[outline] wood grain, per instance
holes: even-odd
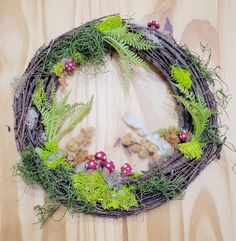
[[[235,20],[236,1],[232,0],[212,0],[204,1],[184,0],[180,1],[170,0],[90,0],[86,1],[78,0],[0,0],[0,137],[0,187],[2,191],[0,202],[0,241],[64,241],[68,240],[95,241],[203,241],[236,241],[236,177],[232,170],[232,166],[235,162],[235,154],[225,149],[221,160],[211,164],[187,190],[184,200],[175,200],[157,209],[135,216],[119,219],[109,219],[83,215],[76,215],[66,214],[64,219],[59,221],[64,214],[63,208],[55,215],[54,219],[40,229],[40,225],[32,225],[35,221],[33,209],[35,205],[43,203],[44,193],[40,188],[29,188],[18,178],[12,176],[12,167],[19,158],[15,145],[13,129],[12,95],[11,84],[13,78],[21,75],[24,69],[38,47],[64,32],[89,20],[109,14],[118,13],[125,15],[132,15],[138,23],[145,25],[150,18],[158,18],[163,27],[167,16],[172,21],[175,39],[182,44],[187,43],[190,48],[200,53],[199,42],[207,43],[212,48],[213,64],[222,66],[221,75],[229,87],[232,96],[236,87],[234,73],[236,54],[234,46],[236,41]],[[108,60],[103,73],[91,71],[78,71],[69,80],[72,92],[70,101],[81,100],[86,100],[91,94],[95,94],[95,104],[89,117],[82,122],[81,126],[97,126],[96,136],[90,148],[92,152],[97,149],[105,149],[116,162],[119,167],[127,158],[119,148],[115,150],[112,147],[117,137],[128,130],[120,118],[126,109],[131,110],[134,115],[143,119],[151,129],[177,123],[177,116],[174,110],[175,103],[172,98],[167,95],[168,90],[161,76],[138,68],[131,88],[129,96],[125,96],[122,87],[119,67],[115,57]],[[235,99],[233,99],[228,108],[230,119],[224,118],[224,122],[230,126],[229,138],[231,142],[235,141],[236,128]],[[147,169],[147,162],[139,160],[129,159],[137,170]],[[75,134],[79,129],[75,129],[70,135]],[[61,145],[67,140],[63,139]],[[11,127],[10,133],[7,126]]]

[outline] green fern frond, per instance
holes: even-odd
[[[124,42],[130,46],[136,49],[141,50],[148,50],[152,49],[157,48],[157,46],[141,38],[143,37],[143,32],[141,32],[141,34],[138,32],[128,32],[122,36],[121,37]]]
[[[65,135],[75,127],[90,111],[92,107],[93,101],[93,95],[90,100],[80,108],[78,113],[74,114],[71,118],[68,124],[64,125],[66,126],[60,129],[62,130],[58,132],[56,136],[56,138],[60,139],[61,137]]]
[[[132,78],[132,69],[131,64],[128,59],[127,59],[124,57],[120,59],[120,64],[122,69],[122,73],[124,80],[124,86],[127,90],[128,89],[130,85],[130,81]]]
[[[131,47],[138,50],[148,50],[158,47],[153,44],[143,39],[144,32],[140,31],[132,32],[128,32],[127,24],[123,25],[122,20],[120,16],[112,16],[106,18],[97,24],[96,23],[96,27],[103,35],[103,40],[115,49],[119,55],[122,61],[120,61],[124,76],[125,84],[126,87],[129,87],[130,81],[131,76],[132,78],[132,69],[130,65],[134,64],[148,69],[148,65],[134,52],[129,48]]]
[[[55,86],[52,87],[51,92],[51,96],[49,100],[46,100],[46,94],[44,89],[43,84],[39,84],[39,90],[38,88],[33,96],[33,101],[36,106],[40,112],[42,117],[42,122],[45,128],[45,133],[47,141],[61,137],[69,131],[73,129],[75,126],[89,111],[84,111],[88,109],[90,110],[92,106],[92,99],[86,104],[81,103],[67,104],[67,102],[70,92],[65,95],[60,101],[56,95],[56,90]],[[65,129],[62,127],[68,118],[76,119],[70,126],[66,126]],[[63,132],[62,134],[62,130],[65,130]],[[79,113],[78,115],[78,111],[80,111]],[[80,118],[77,117],[80,116]]]
[[[130,50],[128,45],[126,45],[125,41],[122,40],[122,39],[111,37],[110,35],[106,35],[104,38],[104,40],[112,46],[117,51],[121,58],[122,58],[126,57],[130,62],[136,65],[143,66],[141,67],[148,68],[148,65],[135,53]]]
[[[123,41],[126,44],[136,49],[141,50],[148,50],[152,49],[157,48],[157,46],[141,38],[143,37],[143,31],[131,32],[127,32],[127,29],[123,27],[123,28],[107,32],[105,32],[105,35],[107,35],[119,41]]]
[[[182,93],[184,95],[182,96],[175,96],[176,99],[182,103],[190,114],[192,118],[194,127],[194,133],[193,131],[194,139],[199,140],[200,140],[202,134],[207,126],[209,117],[213,114],[215,113],[215,112],[207,107],[205,102],[202,96],[194,96],[193,93],[182,87],[178,85],[178,87]]]

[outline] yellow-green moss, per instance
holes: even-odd
[[[187,89],[190,89],[192,85],[192,81],[190,77],[191,76],[190,72],[180,67],[175,66],[171,66],[171,77],[176,83],[177,81],[177,84]]]
[[[132,192],[132,188],[124,186],[119,190],[115,188],[111,190],[110,189],[104,177],[100,172],[94,171],[89,175],[86,173],[80,173],[72,175],[72,180],[75,188],[77,192],[77,199],[80,201],[85,200],[95,206],[97,203],[101,203],[104,209],[123,209],[127,210],[133,206],[137,206],[137,201],[134,194]]]
[[[55,168],[61,165],[67,169],[68,169],[72,168],[71,164],[66,161],[66,157],[65,157],[60,149],[56,140],[51,140],[47,142],[45,142],[45,148],[36,148],[36,152],[39,156],[40,158],[48,168]]]
[[[103,21],[99,22],[96,26],[101,32],[109,31],[118,29],[123,27],[122,20],[123,19],[119,16],[108,16],[110,17],[106,17]]]
[[[191,160],[194,159],[200,159],[203,154],[202,146],[201,146],[200,142],[196,140],[192,140],[192,141],[184,143],[178,144],[177,148],[186,158]]]
[[[53,73],[58,76],[60,76],[62,73],[64,69],[64,64],[61,62],[59,62],[55,64],[52,69],[52,73]]]

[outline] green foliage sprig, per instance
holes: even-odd
[[[43,224],[47,222],[49,219],[53,217],[54,213],[58,210],[59,206],[58,204],[52,203],[47,203],[42,206],[40,205],[36,205],[34,208],[35,213],[37,218],[37,223]]]
[[[190,77],[191,75],[189,71],[180,67],[176,66],[171,66],[171,78],[180,86],[187,89],[190,89],[192,85],[192,81]]]
[[[202,51],[203,55],[204,54],[208,52],[207,60],[206,61],[198,55],[194,53],[185,45],[182,48],[182,49],[187,55],[191,61],[191,64],[196,68],[202,79],[207,81],[214,86],[217,84],[215,83],[221,81],[221,79],[217,72],[217,69],[221,68],[218,66],[214,67],[216,68],[211,68],[209,65],[211,58],[211,49],[209,49],[201,43],[200,47]]]
[[[130,81],[132,74],[132,64],[144,67],[144,68],[148,68],[148,65],[134,52],[129,48],[132,47],[138,50],[149,50],[157,47],[154,44],[150,43],[142,38],[143,34],[141,31],[133,32],[128,32],[127,26],[122,24],[122,20],[120,16],[114,16],[110,17],[106,17],[103,21],[99,22],[96,26],[103,34],[103,40],[115,49],[119,55],[121,59],[120,61],[124,76],[126,88],[130,85]]]
[[[194,127],[193,135],[195,140],[200,140],[202,134],[207,126],[209,117],[213,114],[215,113],[215,112],[207,107],[205,102],[202,96],[198,95],[195,98],[195,95],[191,92],[179,85],[178,86],[183,96],[176,96],[175,94],[175,98],[182,103],[190,114],[192,118]]]
[[[186,143],[178,144],[177,149],[182,153],[183,153],[186,158],[191,159],[198,159],[202,156],[204,143],[201,143],[202,139],[202,136],[208,126],[209,117],[213,114],[215,113],[215,112],[207,107],[203,97],[199,95],[196,96],[191,92],[179,85],[176,86],[180,89],[180,90],[183,96],[175,96],[175,98],[181,102],[190,114],[192,118],[194,127],[192,138],[192,141]]]
[[[55,139],[59,139],[61,138],[70,131],[88,114],[92,107],[93,97],[85,104],[81,103],[77,103],[71,104],[66,103],[69,96],[69,93],[64,96],[62,100],[58,100],[56,94],[56,90],[55,86],[52,87],[51,94],[51,98],[47,101],[46,94],[44,88],[43,82],[41,80],[32,98],[34,103],[40,112],[42,117],[42,121],[44,125],[46,137],[48,141]],[[65,125],[65,121],[69,119],[69,120]]]

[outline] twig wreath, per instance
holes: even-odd
[[[210,162],[216,158],[220,158],[220,153],[224,142],[219,132],[217,102],[209,87],[214,82],[217,75],[213,69],[208,68],[204,61],[184,47],[179,46],[171,36],[159,30],[159,24],[155,21],[150,21],[147,28],[138,26],[130,21],[117,15],[113,15],[89,22],[64,34],[50,42],[48,46],[40,48],[29,64],[17,89],[14,99],[15,127],[15,136],[18,149],[21,154],[21,160],[16,166],[16,173],[24,178],[27,184],[36,184],[42,187],[47,193],[45,206],[36,206],[35,210],[40,222],[44,223],[52,216],[62,203],[70,212],[81,212],[108,217],[119,217],[139,213],[159,206],[169,200],[179,197],[188,186]],[[132,75],[132,64],[148,68],[148,63],[156,68],[164,75],[167,80],[179,107],[179,127],[168,127],[151,132],[143,126],[142,122],[128,115],[123,118],[127,125],[138,131],[138,137],[134,137],[129,133],[124,136],[121,141],[124,148],[129,152],[135,152],[142,158],[150,157],[153,161],[149,171],[136,174],[129,163],[124,163],[120,171],[115,170],[115,163],[110,161],[106,153],[98,151],[92,156],[85,148],[90,142],[94,130],[90,127],[81,129],[77,136],[67,143],[64,148],[59,148],[58,141],[78,124],[92,109],[93,97],[86,103],[67,104],[68,94],[60,100],[56,97],[57,86],[67,86],[66,76],[76,68],[83,65],[91,66],[102,66],[105,54],[111,54],[114,50],[118,53],[123,70],[126,90]]]

